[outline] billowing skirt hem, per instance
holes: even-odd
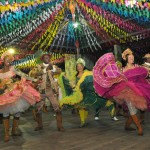
[[[1,106],[0,107],[0,113],[5,114],[15,114],[19,112],[23,112],[29,108],[30,107],[30,103],[23,98],[21,97],[19,100],[13,103],[8,104]]]
[[[147,108],[147,102],[145,98],[143,97],[145,96],[141,96],[139,95],[130,88],[131,87],[126,86],[118,95],[113,97],[114,100],[120,104],[121,104],[125,102],[130,102],[138,109],[142,110],[146,110]]]
[[[29,104],[33,105],[35,103],[40,101],[40,93],[33,88],[30,84],[30,82],[26,81],[21,81],[20,84],[16,84],[14,85],[12,90],[11,91],[7,91],[7,92],[1,95],[0,96],[0,107],[10,104],[15,104],[15,102],[16,102],[21,98],[22,98],[28,102]]]

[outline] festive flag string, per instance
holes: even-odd
[[[97,14],[102,15],[106,18],[104,19],[106,19],[115,24],[120,28],[123,29],[128,32],[139,31],[144,30],[144,28],[140,26],[139,26],[136,24],[131,22],[130,20],[128,21],[116,15],[115,14],[108,11],[106,11],[100,7],[95,5],[94,4],[93,6],[91,2],[92,8],[96,11]]]
[[[21,48],[26,47],[27,47],[28,43],[30,48],[31,47],[35,44],[35,43],[44,33],[47,29],[49,25],[53,22],[54,22],[54,18],[55,20],[54,16],[57,15],[58,12],[57,13],[56,11],[52,13],[48,19],[37,28],[26,37],[20,42],[20,46]],[[34,42],[31,42],[33,38]],[[62,8],[61,6],[60,8]],[[60,10],[56,10],[58,11]]]
[[[88,13],[92,18],[97,20],[98,21],[100,26],[103,27],[104,30],[108,33],[109,33],[109,35],[120,41],[122,43],[123,43],[127,40],[133,41],[131,40],[135,39],[133,37],[129,37],[129,34],[126,32],[122,30],[115,25],[110,22],[102,16],[97,14],[95,10],[94,12],[94,8],[93,10],[92,7],[87,6],[87,3],[80,3],[79,0],[77,0],[78,3],[81,9],[86,11],[86,13]],[[89,2],[88,5],[91,5]]]
[[[65,7],[63,8],[62,9],[56,17],[55,15],[55,19],[54,23],[53,23],[49,26],[47,30],[44,34],[37,42],[32,48],[33,51],[37,46],[37,48],[42,49],[45,51],[48,50],[48,46],[49,48],[51,44],[56,35],[61,22],[64,18],[64,11]]]
[[[140,7],[142,9],[147,8],[145,9],[150,9],[150,2],[147,0],[134,0],[136,1],[132,0],[131,1],[129,0],[103,0],[103,2],[104,2],[108,3],[106,2],[116,3],[120,5],[125,5],[127,7],[131,7],[129,8],[136,7],[139,9]]]
[[[35,6],[39,4],[43,4],[44,6],[44,4],[49,2],[50,0],[35,0],[37,1],[31,0],[16,0],[18,1],[14,0],[10,0],[6,1],[7,0],[1,0],[1,3],[4,5],[0,5],[0,12],[11,11],[12,11],[12,12],[17,10],[21,8],[22,7],[26,7]],[[51,0],[53,1],[54,1],[56,0]]]
[[[0,28],[1,34],[5,35],[6,34],[11,32],[15,29],[19,28],[20,27],[24,27],[27,23],[29,21],[36,19],[38,16],[42,14],[42,13],[46,15],[48,13],[54,10],[60,9],[58,8],[59,4],[63,1],[61,0],[59,0],[59,3],[55,1],[55,2],[44,3],[44,5],[37,5],[35,8],[34,6],[30,7],[21,8],[21,9],[12,13],[10,12],[5,12],[7,13],[3,14],[3,18],[1,14],[1,17],[0,22],[1,26]]]
[[[83,14],[81,12],[82,8],[77,11],[79,11],[79,15],[83,17],[82,18],[85,20],[89,20],[85,22],[87,23],[87,25],[91,27],[93,30],[94,28],[94,30],[101,40],[101,41],[106,40],[111,38],[109,34],[106,32],[105,31],[100,25],[97,21],[98,20],[91,18],[93,17],[89,17],[91,16],[87,13],[86,12],[84,9],[83,12],[82,10]],[[97,46],[102,47],[98,44],[100,43],[96,43],[96,45],[99,45]],[[82,38],[81,40],[83,40]]]
[[[127,18],[131,18],[141,24],[145,24],[146,22],[150,22],[150,13],[149,9],[150,7],[147,9],[139,9],[136,7],[128,7],[124,4],[113,3],[108,0],[107,2],[105,1],[104,3],[104,0],[98,0],[100,1],[94,0],[92,0],[91,3],[97,5],[97,6],[109,11],[124,17]],[[81,0],[79,1],[84,3],[87,2],[89,3],[89,1],[87,0]]]
[[[0,39],[1,46],[2,44],[5,45],[6,43],[11,44],[10,42],[11,40],[13,44],[14,41],[17,41],[28,35],[30,33],[35,29],[47,19],[48,19],[51,13],[52,13],[49,9],[49,13],[43,12],[43,14],[37,18],[35,19],[37,20],[32,20],[32,21],[27,23],[27,25],[23,28],[19,28],[8,34],[8,35],[1,38]],[[57,11],[62,8],[62,4],[57,4],[58,7],[54,7],[56,8],[52,10],[59,12]],[[55,14],[56,16],[56,13]]]

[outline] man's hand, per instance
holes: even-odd
[[[51,70],[52,69],[52,65],[50,63],[49,65],[46,69],[46,71]]]

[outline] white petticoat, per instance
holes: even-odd
[[[13,103],[1,106],[0,107],[0,113],[5,114],[15,114],[19,112],[23,112],[28,109],[31,105],[30,103],[23,98],[20,98],[20,99]]]

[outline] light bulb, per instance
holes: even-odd
[[[77,28],[78,27],[78,23],[76,22],[73,24],[74,28]]]
[[[12,48],[11,48],[7,50],[10,52],[8,53],[14,54],[15,52],[16,51]]]

